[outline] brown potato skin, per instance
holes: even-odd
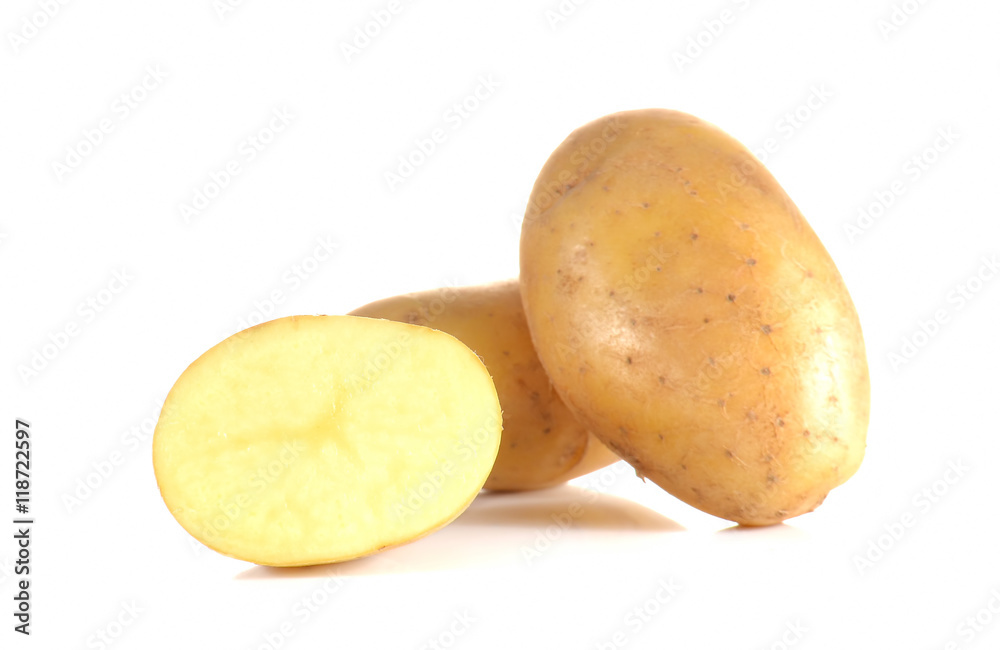
[[[478,354],[493,377],[503,413],[503,428],[500,449],[492,471],[485,484],[485,489],[511,491],[538,489],[557,485],[620,460],[576,421],[553,389],[533,348],[523,312],[518,281],[514,279],[480,286],[446,288],[398,296],[374,302],[352,311],[351,315],[381,318],[439,329],[456,337]]]
[[[815,509],[830,490],[854,475],[863,458],[869,414],[870,384],[860,322],[842,278],[827,251],[784,190],[749,150],[717,127],[680,112],[652,108],[609,115],[574,131],[551,155],[534,186],[521,235],[521,289],[528,325],[542,364],[571,412],[590,430],[644,476],[682,500],[709,513],[747,525],[769,525]]]

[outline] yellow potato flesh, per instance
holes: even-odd
[[[660,109],[613,114],[578,129],[549,158],[534,187],[521,238],[521,286],[527,319],[540,359],[565,402],[585,425],[643,475],[686,502],[718,516],[749,525],[771,524],[808,511],[857,470],[864,452],[869,410],[869,377],[859,319],[841,277],[825,248],[785,192],[748,150],[719,129],[687,114]]]
[[[496,391],[485,368],[475,354],[452,336],[426,328],[350,316],[285,317],[238,333],[205,353],[180,376],[167,398],[154,434],[154,467],[162,497],[179,523],[202,543],[226,555],[266,565],[289,566],[334,562],[370,554],[423,536],[456,518],[479,492],[495,459],[500,437],[500,414]]]
[[[460,339],[482,358],[493,378],[503,411],[504,427],[499,454],[485,487],[494,490],[528,490],[553,486],[620,460],[575,420],[552,387],[534,351],[524,316],[518,283],[515,279],[478,286],[446,288],[398,296],[374,302],[351,312],[355,315],[382,318],[440,329]]]

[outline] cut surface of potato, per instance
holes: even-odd
[[[452,521],[467,507],[485,482],[497,454],[501,425],[499,404],[491,378],[478,357],[454,337],[428,328],[354,316],[298,316],[274,320],[236,334],[203,354],[178,379],[165,402],[153,439],[154,470],[163,499],[178,522],[199,541],[223,554],[264,565],[291,566],[335,562],[363,556],[422,537]]]
[[[620,459],[576,421],[553,388],[534,350],[525,320],[517,278],[478,286],[450,287],[397,296],[374,302],[350,312],[355,315],[382,318],[440,329],[459,338],[482,358],[493,378],[503,411],[504,426],[499,454],[485,487],[494,490],[527,490],[551,487],[616,462]]]

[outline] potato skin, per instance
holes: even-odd
[[[485,484],[486,489],[512,491],[551,487],[621,460],[576,421],[554,390],[533,348],[523,312],[518,281],[514,279],[480,286],[445,288],[398,296],[374,302],[352,311],[351,315],[381,318],[439,329],[456,337],[478,354],[493,377],[503,412],[503,429],[500,449],[492,471]]]
[[[713,125],[681,112],[652,109],[612,114],[574,131],[548,159],[533,189],[521,236],[521,288],[528,325],[542,363],[565,403],[589,429],[644,476],[682,500],[711,514],[747,525],[768,525],[815,509],[830,490],[854,475],[863,458],[869,414],[870,387],[864,344],[858,316],[840,274],[819,239],[775,179],[745,147]]]

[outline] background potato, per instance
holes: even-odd
[[[814,509],[831,489],[852,476],[862,460],[869,413],[869,377],[859,319],[841,277],[827,251],[785,192],[746,148],[714,126],[684,113],[654,109],[613,114],[578,129],[549,157],[533,189],[521,237],[521,286],[528,324],[541,361],[568,406],[586,426],[643,475],[686,502],[715,515],[748,525],[770,524]]]
[[[494,490],[524,490],[550,487],[620,460],[576,421],[553,389],[534,351],[524,317],[517,279],[480,286],[442,289],[398,296],[374,302],[353,311],[352,315],[382,318],[439,329],[453,335],[479,354],[493,377],[503,412],[503,429],[500,450],[485,487]]]

